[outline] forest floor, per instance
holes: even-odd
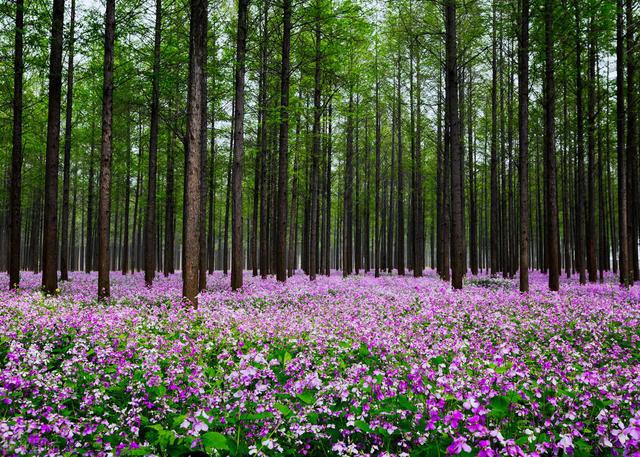
[[[424,278],[360,275],[343,280],[339,273],[310,282],[301,272],[283,284],[246,275],[243,293],[230,292],[228,278],[217,273],[209,277],[208,291],[201,294],[198,310],[180,304],[181,275],[159,278],[151,289],[144,288],[143,276],[112,273],[112,302],[96,304],[96,274],[73,273],[57,297],[43,297],[38,290],[41,276],[25,273],[21,291],[0,291],[0,454],[5,455],[386,455],[636,455],[640,448],[640,287],[622,290],[611,276],[603,283],[582,286],[566,278],[559,293],[548,292],[545,275],[531,273],[532,292],[521,296],[515,280],[469,279],[463,291],[454,291],[431,272]]]

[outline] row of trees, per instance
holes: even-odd
[[[146,286],[152,286],[157,273],[182,270],[185,297],[194,303],[213,269],[230,270],[232,289],[242,288],[242,270],[284,281],[300,266],[312,280],[337,268],[346,276],[364,271],[422,274],[428,265],[459,289],[467,272],[520,277],[520,290],[528,291],[528,270],[534,267],[549,274],[549,288],[557,291],[562,268],[583,282],[596,280],[612,269],[626,286],[639,279],[638,254],[640,196],[637,130],[637,12],[632,1],[519,0],[517,4],[497,0],[469,2],[404,0],[390,3],[349,0],[240,0],[233,5],[202,0],[156,0],[152,6],[131,0],[105,0],[105,9],[63,0],[41,3],[18,0],[0,27],[0,54],[13,56],[12,74],[0,82],[0,117],[13,120],[0,126],[7,205],[0,209],[0,259],[6,259],[10,287],[19,287],[21,269],[42,270],[44,290],[53,294],[71,270],[98,270],[99,298],[109,297],[110,270],[144,270]],[[65,115],[62,168],[58,159],[64,75]]]

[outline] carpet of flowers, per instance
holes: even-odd
[[[143,276],[112,274],[112,301],[96,304],[96,274],[74,273],[56,297],[43,297],[38,289],[41,276],[25,273],[20,291],[0,290],[0,455],[349,455],[446,456],[640,455],[640,287],[622,290],[612,277],[601,283],[583,286],[565,279],[560,293],[547,292],[545,275],[532,273],[532,292],[522,296],[517,290],[517,280],[469,279],[463,291],[454,291],[430,272],[423,278],[363,275],[343,280],[339,273],[310,282],[300,273],[283,284],[246,275],[242,293],[230,292],[227,277],[213,274],[196,310],[182,305],[180,274],[157,280],[152,289],[144,288]]]

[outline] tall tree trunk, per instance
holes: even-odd
[[[174,272],[175,228],[175,207],[174,184],[174,157],[175,137],[173,133],[170,133],[169,143],[167,149],[166,179],[165,200],[165,229],[164,234],[165,238],[164,243],[164,275],[165,277]]]
[[[544,97],[544,138],[546,198],[545,205],[547,209],[548,219],[546,225],[546,249],[549,271],[549,288],[553,291],[559,290],[559,242],[556,172],[555,141],[555,94],[554,61],[553,0],[545,0],[544,12],[545,56]]]
[[[57,285],[57,269],[58,265],[57,244],[57,201],[59,150],[60,110],[61,100],[62,60],[64,9],[64,0],[54,0],[53,5],[49,77],[46,159],[43,240],[43,247],[42,254],[43,264],[42,285],[45,292],[51,294],[56,293]]]
[[[473,135],[473,110],[472,87],[473,89],[472,68],[469,72],[468,93],[468,103],[470,108],[467,110],[468,136],[468,158],[469,180],[469,238],[470,266],[471,272],[474,276],[478,274],[478,222],[476,181],[475,160],[475,149]]]
[[[490,262],[491,276],[496,276],[498,272],[498,235],[499,225],[498,218],[499,204],[498,181],[498,162],[497,139],[497,81],[498,77],[497,62],[497,44],[496,3],[494,0],[493,5],[492,34],[492,74],[491,97],[491,141],[490,164],[491,173],[490,184],[491,188],[490,193],[491,206],[490,225]]]
[[[318,219],[317,219],[319,195],[319,171],[320,149],[321,131],[320,133],[321,110],[321,50],[320,5],[316,1],[315,36],[314,89],[313,100],[314,98],[313,137],[313,141],[311,162],[310,191],[311,206],[309,267],[309,280],[316,280],[316,271],[318,252]]]
[[[144,259],[145,283],[148,287],[152,286],[156,268],[156,257],[155,253],[156,241],[156,197],[157,175],[157,150],[159,123],[159,87],[160,53],[162,8],[162,0],[156,0],[153,67],[152,82],[150,139],[149,144],[147,199],[146,203]]]
[[[352,273],[353,263],[353,243],[352,210],[353,165],[353,90],[350,86],[349,93],[346,133],[347,138],[344,180],[343,241],[343,277],[346,277]]]
[[[375,124],[375,186],[376,190],[375,197],[375,260],[375,277],[380,277],[381,251],[380,209],[381,163],[381,121],[380,98],[380,81],[379,76],[377,46],[376,48],[375,73],[376,74],[375,89],[375,107],[376,113]]]
[[[93,214],[94,204],[93,200],[94,194],[94,166],[95,144],[95,117],[91,115],[91,141],[89,163],[89,165],[87,199],[87,218],[86,239],[85,272],[88,273],[93,269],[94,245],[93,232],[94,234]]]
[[[286,269],[286,233],[287,219],[288,155],[289,106],[290,67],[291,21],[292,9],[291,0],[283,0],[283,30],[281,71],[280,75],[281,83],[280,123],[278,157],[278,194],[276,220],[277,224],[275,246],[275,256],[276,276],[278,281],[286,281],[287,274]]]
[[[582,50],[580,8],[578,0],[574,0],[575,16],[575,24],[576,42],[575,46],[576,58],[576,94],[577,154],[576,158],[577,164],[577,183],[575,196],[576,200],[576,249],[575,253],[576,257],[576,267],[578,271],[580,283],[585,285],[586,281],[585,258],[585,247],[586,243],[585,238],[586,234],[585,229],[585,181],[584,158],[584,133],[583,110],[583,94],[582,65],[581,60]]]
[[[418,277],[422,276],[425,263],[424,255],[425,249],[424,218],[423,186],[422,169],[422,151],[421,147],[422,139],[421,104],[421,88],[422,84],[420,62],[420,50],[418,50],[416,56],[416,119],[415,158],[415,173],[414,192],[415,196],[414,233],[414,257],[413,264],[414,276]]]
[[[596,41],[593,18],[591,18],[589,29],[588,60],[588,148],[587,193],[588,197],[586,225],[587,261],[588,278],[590,282],[597,282],[596,232],[595,202],[596,198],[594,181],[595,177],[595,135],[597,126],[596,111]],[[606,228],[602,227],[600,229],[602,233],[606,232]]]
[[[638,260],[638,226],[640,206],[638,191],[639,187],[638,180],[637,156],[638,150],[637,140],[638,132],[636,110],[637,112],[636,75],[636,54],[638,44],[634,37],[634,31],[638,25],[634,20],[633,9],[637,4],[631,0],[626,0],[626,23],[627,31],[626,35],[627,81],[626,93],[627,97],[627,139],[626,150],[627,160],[626,164],[627,186],[626,192],[627,206],[627,233],[629,248],[627,261],[628,267],[627,284],[633,285],[634,280],[640,280],[640,266]]]
[[[519,280],[520,291],[524,293],[529,291],[529,281],[528,277],[529,269],[529,187],[528,183],[529,177],[529,134],[528,130],[529,112],[529,16],[529,0],[521,0],[521,9],[518,54],[518,91],[519,113],[519,197],[520,231]]]
[[[201,158],[202,126],[202,92],[206,60],[205,55],[207,23],[207,0],[191,0],[189,76],[188,112],[185,163],[185,173],[183,219],[183,253],[182,257],[183,295],[194,306],[198,305],[197,295],[199,291],[200,253]]]
[[[72,126],[73,104],[74,44],[75,36],[75,0],[71,0],[70,22],[69,31],[67,79],[66,108],[65,121],[65,137],[63,171],[63,184],[61,240],[61,260],[60,258],[61,281],[68,281],[69,260],[68,262],[69,250],[68,233],[69,215],[70,179]]]
[[[203,19],[204,36],[203,55],[203,76],[201,82],[201,90],[200,94],[201,98],[200,133],[200,196],[201,200],[200,205],[199,244],[200,244],[199,261],[199,270],[198,285],[199,291],[205,291],[207,278],[207,253],[206,230],[206,205],[204,199],[207,194],[207,146],[208,142],[207,129],[208,109],[207,72],[208,50],[208,1],[205,5],[206,13]]]
[[[457,55],[457,25],[455,0],[447,0],[445,4],[445,34],[446,46],[447,114],[450,132],[449,139],[452,190],[451,199],[451,231],[452,283],[453,289],[461,289],[463,285],[464,267],[464,252],[463,239],[464,235],[462,194],[463,190],[461,168],[462,170],[462,154],[460,142],[460,123],[458,107],[458,78]]]
[[[103,69],[104,73],[103,90],[102,123],[102,140],[100,166],[99,191],[98,232],[98,299],[102,300],[110,296],[110,283],[109,276],[110,254],[109,244],[110,226],[110,206],[112,147],[112,115],[113,93],[113,72],[115,29],[115,0],[106,0],[105,26],[104,63]]]
[[[616,115],[617,137],[618,187],[618,202],[619,246],[619,276],[621,285],[628,286],[630,277],[628,241],[627,184],[627,159],[625,151],[625,121],[624,78],[624,58],[625,54],[624,43],[624,23],[623,19],[624,9],[622,0],[617,0],[616,37],[616,102],[617,110]]]
[[[397,232],[396,239],[397,265],[398,275],[404,275],[405,260],[404,257],[404,213],[403,190],[403,184],[402,143],[402,112],[401,80],[400,57],[398,54],[397,67],[397,78],[396,95],[397,111],[396,115],[397,143],[397,212]]]
[[[9,228],[9,257],[8,268],[10,289],[19,287],[20,283],[21,249],[21,200],[22,164],[23,160],[22,151],[23,83],[24,66],[23,51],[24,17],[24,0],[16,0],[15,38],[14,55],[14,81],[13,104],[12,151],[11,180],[9,198],[10,223]]]
[[[235,82],[234,109],[234,134],[232,182],[232,250],[231,283],[232,290],[236,290],[242,287],[243,281],[242,231],[243,227],[242,214],[242,185],[244,138],[244,97],[246,40],[247,36],[247,16],[248,0],[238,0],[238,7]]]
[[[127,112],[127,125],[126,138],[127,146],[126,151],[127,155],[126,160],[126,173],[125,192],[124,215],[123,238],[121,256],[121,271],[124,276],[129,273],[129,253],[130,249],[129,244],[129,219],[130,197],[130,188],[131,172],[132,156],[131,133],[131,116],[130,112]]]
[[[330,276],[330,244],[331,222],[331,173],[332,151],[332,103],[329,101],[327,125],[328,134],[326,139],[327,145],[327,151],[325,169],[326,167],[325,177],[326,181],[325,185],[326,189],[325,199],[326,215],[325,232],[326,244],[324,248],[326,260],[325,273],[326,276]]]

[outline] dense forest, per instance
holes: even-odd
[[[550,290],[558,290],[562,276],[578,275],[580,283],[596,282],[612,271],[626,287],[639,280],[640,193],[638,124],[639,82],[638,3],[631,0],[401,0],[392,2],[352,0],[103,0],[13,0],[0,5],[0,268],[9,272],[9,288],[20,287],[20,270],[42,272],[42,288],[52,295],[72,271],[98,271],[100,298],[110,296],[110,276],[142,270],[148,287],[160,276],[182,271],[184,296],[194,302],[214,269],[229,273],[233,290],[243,287],[243,270],[284,282],[300,268],[311,280],[339,269],[345,277],[366,272],[420,276],[430,267],[458,290],[466,278],[481,273],[519,279],[521,292],[528,291],[530,268],[546,273]]]

